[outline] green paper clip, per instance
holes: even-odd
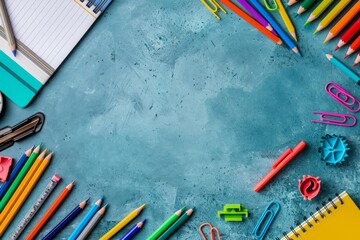
[[[248,210],[245,208],[240,204],[226,204],[223,209],[223,211],[218,211],[218,216],[220,219],[222,215],[224,216],[224,220],[228,222],[238,222],[242,221],[243,217],[243,216],[248,217]]]

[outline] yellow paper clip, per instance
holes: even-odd
[[[226,10],[215,0],[208,0],[208,2],[214,7],[212,8],[207,2],[207,0],[200,0],[213,15],[219,20],[220,20],[220,18],[218,14],[217,13],[219,9],[226,14],[227,14]]]
[[[221,240],[220,234],[219,230],[215,227],[214,227],[209,223],[204,223],[199,227],[199,231],[203,239],[203,240],[207,240],[207,238],[203,231],[203,229],[206,225],[207,226],[210,228],[210,233],[209,233],[211,238],[209,239],[212,240]],[[215,234],[216,232],[216,236]],[[216,237],[218,238],[215,238]]]

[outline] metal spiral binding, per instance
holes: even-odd
[[[301,236],[298,232],[297,233],[293,227],[290,227],[291,232],[295,235],[296,238],[300,238]],[[323,220],[326,216],[323,213],[319,207],[316,208],[318,214],[320,215]],[[328,214],[330,214],[333,212],[327,207],[326,203],[323,202],[322,204],[324,209],[325,209]],[[306,223],[310,228],[314,227],[313,224],[310,223],[306,217],[304,217],[304,223]],[[314,215],[311,211],[310,214],[310,215],[315,222],[318,223],[321,221],[315,217],[315,213]],[[329,198],[329,202],[334,207],[335,211],[338,207],[334,202],[333,200]],[[336,193],[336,197],[339,201],[342,206],[344,203],[340,196]],[[298,226],[305,234],[306,230],[302,224],[298,224]],[[289,237],[289,235],[284,232],[283,233],[283,234],[286,239],[287,240],[293,240],[293,239]],[[276,240],[281,240],[278,238],[276,238]]]

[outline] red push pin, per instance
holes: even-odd
[[[12,158],[3,156],[0,156],[0,180],[1,182],[5,182],[7,179],[10,169],[10,168],[12,164]]]
[[[299,190],[305,201],[306,200],[310,200],[317,196],[320,190],[320,186],[321,180],[320,182],[319,177],[315,177],[308,175],[304,175],[302,180],[299,180]]]

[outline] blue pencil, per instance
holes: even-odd
[[[143,225],[146,221],[146,219],[144,219],[144,220],[134,225],[120,240],[129,240],[131,239],[142,229]]]
[[[354,72],[341,62],[332,55],[330,54],[326,54],[327,59],[349,77],[355,82],[356,82],[358,85],[360,81],[360,77]]]
[[[85,216],[74,231],[73,232],[68,239],[69,240],[76,240],[76,239],[89,222],[99,209],[102,203],[103,197],[102,197],[97,201],[96,201],[92,207]]]
[[[6,192],[16,177],[24,165],[26,161],[32,152],[33,148],[34,147],[32,147],[24,153],[18,161],[16,165],[9,175],[8,180],[4,183],[0,189],[0,199],[4,196]]]
[[[66,227],[66,225],[72,221],[84,208],[86,206],[87,200],[85,200],[78,205],[62,220],[44,237],[43,236],[42,240],[50,240],[55,239],[55,237],[62,229]]]
[[[249,0],[252,4],[263,16],[270,24],[289,48],[298,55],[301,56],[301,54],[298,49],[296,45],[292,40],[284,31],[279,25],[267,11],[258,1],[259,0]]]

